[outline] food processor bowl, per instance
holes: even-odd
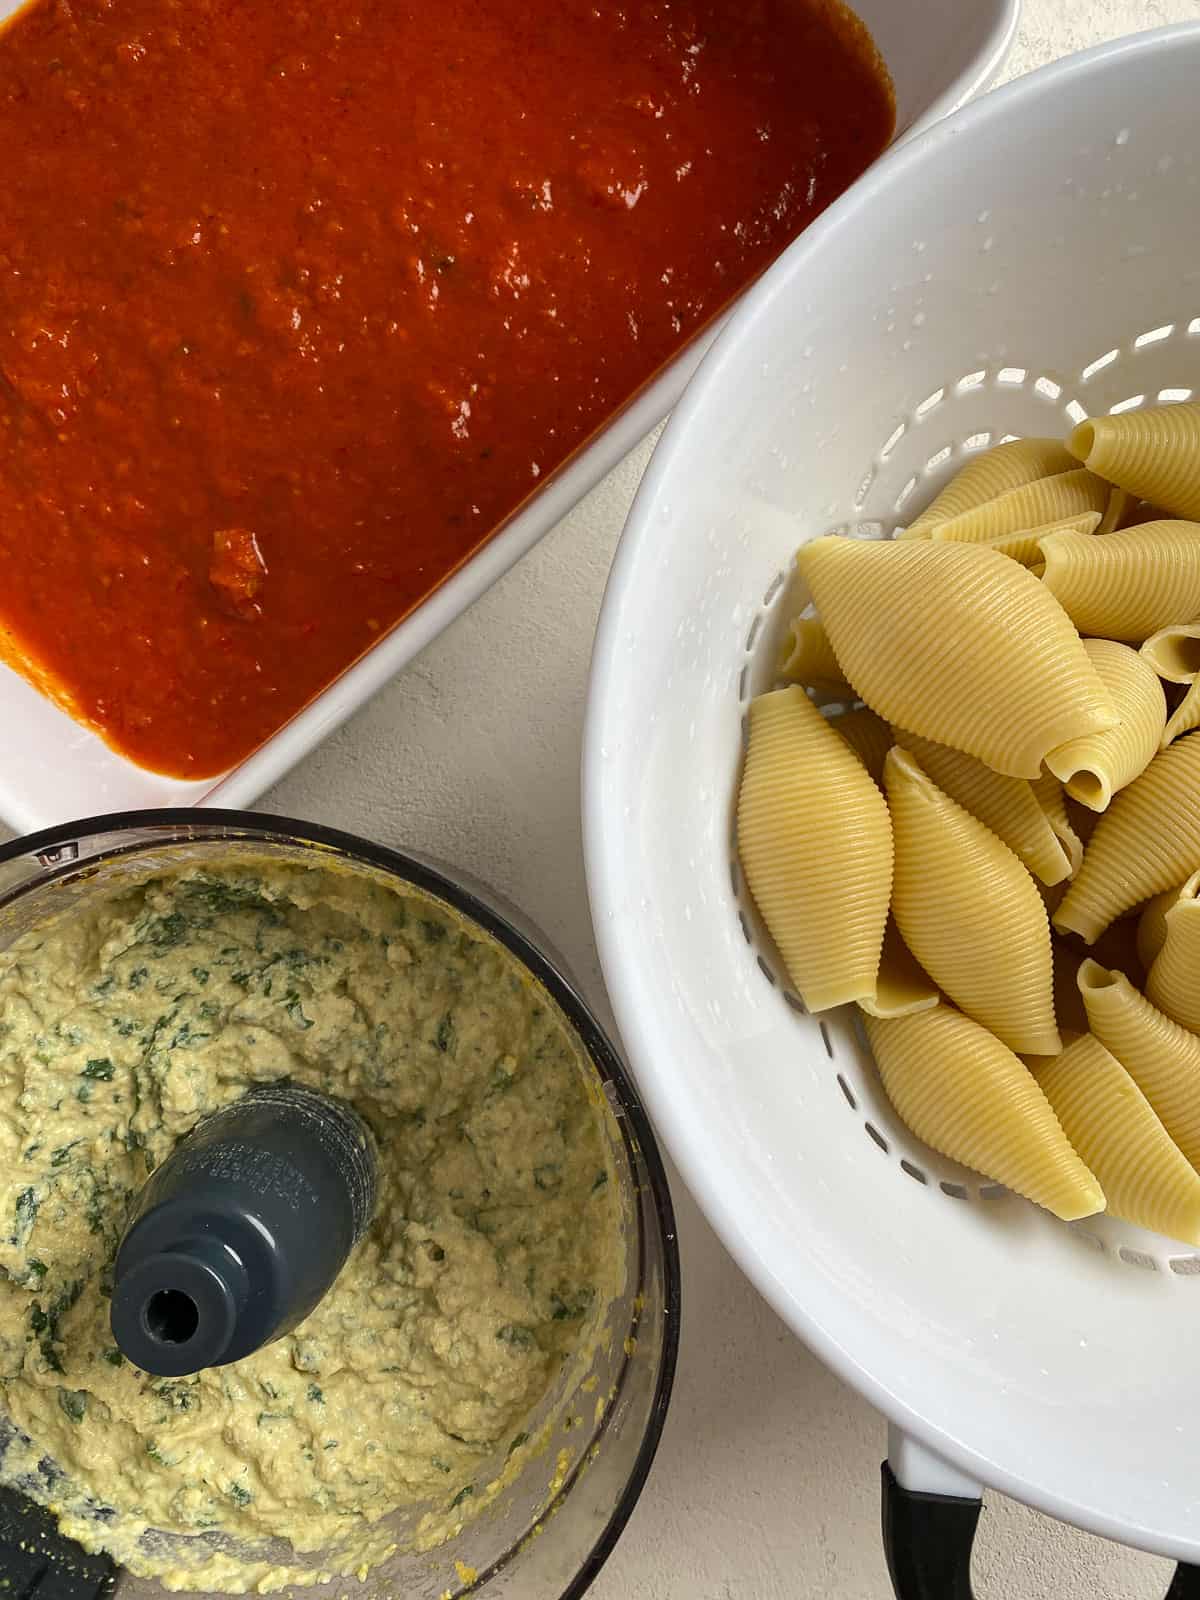
[[[488,1486],[482,1507],[452,1539],[422,1553],[410,1541],[417,1522],[428,1505],[395,1512],[375,1526],[398,1550],[372,1569],[334,1580],[334,1585],[284,1586],[284,1597],[336,1593],[340,1600],[448,1600],[465,1593],[539,1600],[582,1595],[612,1549],[642,1489],[661,1435],[674,1374],[680,1310],[679,1264],[671,1200],[661,1159],[640,1102],[614,1050],[559,961],[520,914],[467,876],[318,825],[247,812],[169,809],[97,817],[48,829],[0,847],[0,950],[39,924],[162,871],[263,856],[359,871],[398,890],[433,897],[507,951],[540,989],[573,1034],[594,1075],[597,1104],[619,1183],[619,1212],[625,1263],[624,1284],[606,1310],[605,1334],[585,1357],[568,1363],[526,1426],[532,1443],[510,1474],[502,1458],[482,1465],[476,1480]],[[275,1541],[244,1552],[245,1559],[315,1569],[339,1565],[338,1551],[293,1553],[289,1545]],[[212,1550],[211,1536],[162,1534],[160,1548],[182,1572]],[[118,1600],[159,1600],[165,1590],[157,1581],[118,1572]]]

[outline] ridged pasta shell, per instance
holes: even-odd
[[[1092,1032],[1129,1072],[1192,1167],[1200,1166],[1200,1039],[1169,1019],[1140,994],[1123,974],[1086,959],[1079,968],[1078,981]]]
[[[1083,646],[1111,697],[1120,720],[1117,727],[1070,741],[1047,755],[1045,766],[1062,782],[1068,794],[1094,811],[1105,811],[1114,795],[1143,771],[1160,748],[1166,719],[1166,699],[1159,679],[1148,662],[1130,647],[1107,639],[1084,639]]]
[[[1048,1099],[1068,1140],[1104,1189],[1108,1212],[1136,1225],[1200,1246],[1200,1178],[1170,1137],[1153,1108],[1125,1068],[1093,1035],[1087,1034],[1069,1044],[1057,1058],[1034,1069],[1036,1080]]]
[[[890,723],[972,754],[996,770],[1017,777],[1036,778],[1046,753],[1070,739],[1117,725],[1116,712],[1074,628],[1043,585],[1017,563],[991,550],[950,541],[867,541],[827,535],[801,547],[796,561],[814,596],[839,663],[862,699]]]
[[[892,911],[903,939],[924,970],[960,1009],[1018,1053],[1055,1054],[1061,1046],[1054,1019],[1049,923],[1044,906],[1032,879],[1015,855],[989,829],[936,787],[911,753],[896,747],[888,755],[883,775],[896,839]]]
[[[972,457],[898,538],[928,538],[933,526],[1023,484],[1077,467],[1076,460],[1059,440],[1048,438],[1029,438],[1010,441]]]
[[[1193,1033],[1200,1033],[1200,872],[1188,879],[1164,912],[1164,939],[1149,969],[1145,989],[1146,998],[1168,1017]]]
[[[1042,1206],[1063,1220],[1075,1220],[1104,1210],[1105,1198],[1100,1185],[1070,1144],[1037,1081],[1016,1055],[986,1030],[944,1004],[918,1014],[894,1019],[864,1018],[864,1025],[887,1095],[905,1126],[934,1150],[968,1166]]]
[[[1067,808],[1065,791],[1060,780],[1051,773],[1045,772],[1031,782],[1031,789],[1045,817],[1067,860],[1071,879],[1078,872],[1084,858],[1084,842]]]
[[[869,709],[863,707],[850,710],[830,718],[831,725],[845,740],[861,761],[874,781],[881,786],[885,758],[893,742],[890,726]]]
[[[1114,920],[1156,894],[1184,880],[1200,864],[1200,736],[1189,736],[1160,752],[1141,775],[1118,794],[1098,822],[1079,869],[1053,920],[1060,931],[1078,933],[1089,945]]]
[[[883,1018],[909,1015],[932,1008],[938,1003],[939,991],[905,945],[893,918],[889,917],[885,933],[875,994],[873,998],[860,1000],[858,1004],[868,1015]]]
[[[1081,633],[1140,643],[1171,623],[1193,621],[1200,613],[1200,522],[1164,520],[1149,522],[1098,538],[1060,531],[1043,537],[1040,544],[1045,563],[1042,581]]]
[[[812,1012],[874,995],[892,876],[892,836],[887,804],[859,760],[799,687],[793,686],[755,698],[749,707],[749,740],[737,807],[738,853],[748,887],[804,1003]]]
[[[892,728],[894,742],[912,753],[938,788],[989,828],[1042,883],[1053,884],[1068,878],[1071,865],[1028,781],[997,773],[972,756],[898,728]]]
[[[843,688],[847,685],[822,623],[817,618],[797,617],[790,622],[778,669],[779,677],[788,681],[808,686]]]
[[[1068,442],[1070,452],[1090,469],[1137,496],[1153,502],[1174,516],[1200,519],[1200,475],[1196,472],[1200,455],[1200,404],[1192,402],[1144,409],[1089,419],[1075,427]]]
[[[1089,512],[1102,516],[1109,502],[1112,486],[1087,470],[1079,468],[1029,482],[933,526],[931,537],[935,540],[983,542],[1044,524],[1059,522]]]
[[[1054,520],[1039,526],[982,540],[971,539],[964,542],[978,543],[1006,555],[1027,567],[1039,566],[1042,561],[1040,540],[1052,532],[1065,531],[1088,535],[1097,532],[1101,519],[1098,513],[1088,512],[1075,517]],[[955,537],[949,533],[945,537]]]
[[[1137,952],[1144,971],[1149,972],[1165,941],[1166,931],[1166,912],[1175,901],[1181,891],[1178,885],[1160,893],[1147,901],[1139,916],[1137,924]]]
[[[1172,624],[1154,634],[1142,644],[1141,651],[1159,677],[1174,683],[1191,684],[1200,672],[1200,622]]]
[[[1195,681],[1188,688],[1186,693],[1165,724],[1161,738],[1161,745],[1164,749],[1183,735],[1200,727],[1200,681]]]

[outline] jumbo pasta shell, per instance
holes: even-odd
[[[1073,626],[1043,585],[1017,563],[990,549],[949,541],[867,541],[827,535],[801,547],[796,561],[813,595],[840,665],[863,701],[893,725],[972,754],[999,772],[1015,777],[1036,778],[1045,755],[1068,740],[1117,725],[1115,709]]]
[[[1068,442],[1071,453],[1090,469],[1136,496],[1152,502],[1176,517],[1200,519],[1200,473],[1196,472],[1200,455],[1200,404],[1193,402],[1137,410],[1089,419],[1075,427]]]
[[[1099,521],[1109,504],[1112,486],[1085,469],[1076,469],[1036,480],[1018,487],[935,525],[930,536],[936,540],[984,542],[1042,525],[1055,523],[1093,512]]]
[[[1200,736],[1190,736],[1161,751],[1138,778],[1121,791],[1098,821],[1080,867],[1053,919],[1058,930],[1077,933],[1090,945],[1110,922],[1158,893],[1182,882],[1200,864]]]
[[[1146,998],[1169,1018],[1193,1033],[1200,1033],[1200,873],[1196,873],[1185,882],[1163,912],[1163,940],[1148,971],[1145,990]]]
[[[748,887],[802,1000],[812,1012],[874,995],[892,879],[892,837],[887,803],[859,760],[798,686],[756,697],[749,708],[749,739],[737,806],[738,854]]]
[[[1064,1220],[1074,1220],[1102,1211],[1106,1202],[1102,1188],[1067,1139],[1045,1095],[1020,1059],[984,1028],[943,1004],[918,1014],[892,1019],[864,1018],[864,1026],[887,1095],[906,1127],[933,1149],[976,1170],[1042,1206]]]
[[[1161,746],[1166,719],[1166,700],[1160,681],[1148,661],[1127,646],[1107,639],[1087,639],[1082,643],[1113,702],[1120,720],[1117,727],[1072,740],[1048,754],[1045,765],[1060,780],[1069,795],[1094,811],[1105,811],[1115,793],[1122,789],[1144,770]]]
[[[1124,1066],[1091,1034],[1086,1034],[1069,1044],[1057,1058],[1034,1069],[1036,1080],[1049,1101],[1068,1140],[1104,1189],[1108,1212],[1134,1224],[1200,1246],[1200,1177],[1172,1140],[1154,1110]]]
[[[1041,539],[1053,532],[1065,531],[1088,535],[1098,532],[1101,519],[1097,512],[1089,512],[1074,517],[1053,520],[1042,525],[981,540],[970,539],[962,542],[980,543],[1010,557],[1026,567],[1040,566],[1043,560],[1040,545]],[[951,538],[956,536],[948,531],[944,536]]]
[[[1175,683],[1191,684],[1200,672],[1200,623],[1174,623],[1154,634],[1141,645],[1141,652],[1161,679]]]
[[[1065,880],[1071,871],[1070,862],[1028,780],[1010,777],[997,773],[973,756],[897,728],[892,730],[895,743],[912,753],[938,788],[975,817],[1005,843],[1040,881],[1049,885]]]
[[[1091,1031],[1129,1072],[1192,1167],[1200,1166],[1200,1039],[1165,1016],[1136,990],[1124,974],[1087,959],[1081,965],[1077,977]]]
[[[1173,623],[1193,621],[1200,615],[1200,522],[1173,520],[1149,522],[1098,538],[1067,532],[1054,532],[1040,540],[1045,565],[1042,580],[1081,633],[1137,643]]]
[[[898,537],[902,539],[929,538],[933,527],[1023,484],[1058,473],[1073,470],[1078,463],[1059,440],[1048,438],[1027,438],[1010,441],[971,457],[946,486]]]
[[[1018,1053],[1055,1054],[1061,1048],[1054,1017],[1050,936],[1046,910],[1032,879],[1015,855],[989,829],[938,789],[911,754],[897,747],[890,752],[883,773],[896,843],[892,912],[904,941],[932,980],[960,1009]]]

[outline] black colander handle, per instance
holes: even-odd
[[[975,1600],[970,1579],[970,1558],[983,1502],[976,1498],[909,1490],[899,1484],[887,1460],[882,1465],[882,1533],[888,1569],[897,1600]],[[1200,1568],[1179,1564],[1167,1592],[1166,1600],[1200,1600]]]

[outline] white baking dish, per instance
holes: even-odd
[[[0,766],[0,814],[15,830],[28,831],[83,814],[155,806],[197,804],[240,806],[252,801],[358,708],[525,553],[671,409],[715,334],[715,328],[701,335],[515,516],[459,572],[252,755],[225,775],[198,781],[172,779],[135,766],[52,705],[12,671],[0,665],[0,728],[4,737],[4,759]],[[905,137],[950,112],[988,84],[1008,50],[1017,21],[1020,0],[857,0],[855,8],[870,29],[893,76],[897,102],[897,137]],[[19,8],[10,0],[0,0],[0,20]]]

